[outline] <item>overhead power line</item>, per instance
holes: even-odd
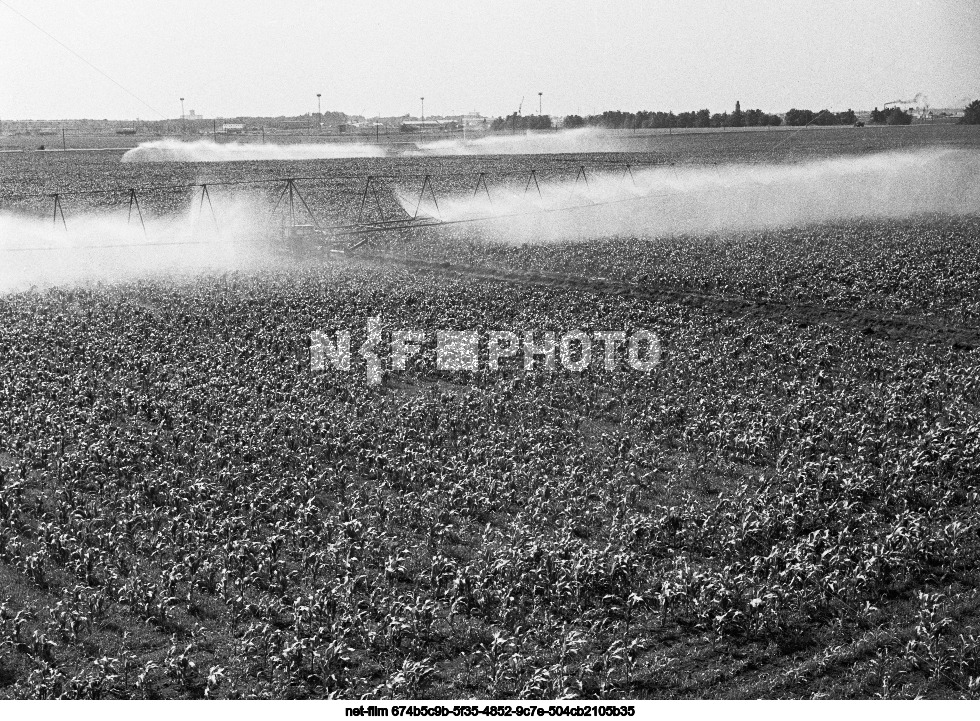
[[[134,92],[115,79],[100,68],[63,42],[4,0],[0,0],[1,4],[20,17],[39,31],[100,74],[161,118],[166,119],[166,116],[147,102]]]

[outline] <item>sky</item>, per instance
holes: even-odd
[[[507,115],[519,108],[527,115],[542,111],[557,116],[616,110],[731,110],[738,99],[743,107],[782,113],[791,107],[865,110],[924,92],[933,107],[960,106],[980,95],[980,3],[975,0],[632,0],[384,0],[331,2],[305,0],[0,0],[0,119],[134,118],[155,119],[180,117],[180,100],[205,117],[298,115],[316,111],[318,92],[324,109],[368,116],[420,115],[422,96],[427,117],[477,111],[488,116]]]

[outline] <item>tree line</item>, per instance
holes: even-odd
[[[876,107],[871,111],[870,122],[877,124],[894,125],[910,125],[912,121],[912,117],[910,113],[904,111],[897,106],[892,108],[880,110]]]
[[[635,113],[619,111],[606,111],[598,115],[581,116],[571,115],[565,117],[564,127],[571,128],[590,126],[616,129],[712,128],[735,127],[776,126],[783,122],[780,116],[766,113],[758,109],[743,110],[737,102],[734,112],[713,113],[708,109],[703,109],[678,113],[658,111],[640,111]]]
[[[960,120],[960,124],[965,124],[980,125],[980,100],[975,100],[966,107],[964,115]]]
[[[643,111],[631,112],[607,110],[599,114],[582,116],[576,114],[565,116],[560,125],[567,129],[590,127],[625,130],[650,129],[752,127],[819,124],[824,125],[853,124],[858,121],[853,110],[836,113],[825,110],[818,111],[792,109],[784,116],[765,112],[760,109],[743,110],[737,101],[734,112],[712,113],[708,108],[677,113],[670,111]],[[490,130],[520,132],[530,130],[547,130],[556,127],[551,116],[523,115],[513,113],[506,117],[497,117],[490,125]]]
[[[808,109],[801,109],[791,108],[785,115],[785,124],[791,126],[797,126],[818,125],[823,126],[846,125],[853,125],[858,122],[855,112],[850,109],[840,112],[833,112],[826,109],[815,112]]]
[[[555,126],[550,115],[529,115],[525,116],[515,112],[505,118],[499,116],[491,122],[490,127],[491,131],[497,131],[510,130],[516,132],[531,130],[546,130],[551,129]]]
[[[783,124],[790,126],[818,125],[822,126],[853,125],[859,122],[856,114],[852,109],[836,112],[824,109],[818,111],[792,108],[783,115],[771,114],[758,109],[742,110],[738,101],[733,112],[712,113],[707,109],[677,113],[660,111],[605,111],[599,114],[582,116],[575,114],[565,116],[561,121],[561,127],[568,129],[591,127],[626,130],[634,129],[711,128],[777,126]],[[522,115],[515,112],[505,118],[500,116],[491,122],[490,130],[524,132],[530,130],[548,130],[556,127],[556,121],[549,115]],[[876,108],[870,112],[869,123],[885,125],[908,125],[912,123],[912,115],[898,107],[880,109]],[[960,124],[980,124],[980,100],[975,100],[966,109]]]

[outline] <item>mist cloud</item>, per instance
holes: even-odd
[[[450,156],[502,154],[550,154],[604,152],[621,152],[628,148],[629,138],[621,135],[615,135],[593,128],[581,128],[566,131],[503,135],[493,135],[465,140],[459,139],[439,140],[419,143],[418,146],[423,155]]]
[[[136,216],[129,222],[125,210],[106,213],[72,213],[67,218],[67,230],[60,222],[53,224],[50,217],[44,219],[12,213],[0,212],[0,292],[23,290],[33,285],[41,287],[99,281],[116,281],[136,277],[247,269],[267,266],[271,257],[256,234],[268,218],[254,202],[244,198],[225,198],[217,208],[219,227],[205,209],[204,215],[191,208],[179,215],[146,217],[146,233]]]
[[[426,193],[419,213],[449,222],[490,217],[491,221],[478,225],[489,235],[505,241],[528,242],[630,234],[644,236],[748,230],[861,218],[901,218],[923,213],[967,214],[980,212],[980,152],[953,150],[889,153],[814,161],[798,164],[739,164],[705,167],[657,167],[590,176],[588,185],[581,180],[542,184],[540,197],[533,182],[527,190],[525,181],[509,186],[490,186],[490,198],[484,193],[439,197],[437,210]],[[406,212],[414,214],[418,191],[403,187],[398,195]]]
[[[219,162],[261,160],[304,160],[369,157],[382,157],[386,154],[384,149],[373,145],[354,143],[309,143],[301,144],[257,143],[242,143],[238,142],[218,143],[208,140],[189,142],[171,139],[143,142],[124,154],[121,160],[128,163],[151,162]]]

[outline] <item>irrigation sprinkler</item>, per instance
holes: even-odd
[[[53,216],[53,226],[56,227],[57,223],[57,218],[60,213],[65,231],[67,232],[67,227],[63,210],[60,200],[59,194],[57,193],[53,194],[54,201]]]
[[[633,185],[636,186],[636,182],[630,164],[626,164],[622,178],[625,185],[625,180],[627,173],[630,177]]]
[[[199,209],[197,217],[197,221],[199,224],[201,216],[203,213],[203,206],[205,199],[207,200],[216,232],[220,232],[213,205],[210,196],[207,183],[201,185],[202,190],[200,198]],[[195,229],[196,231],[197,223],[195,222]]]
[[[389,173],[366,176],[363,187],[353,194],[359,198],[355,222],[321,225],[317,220],[307,200],[300,191],[298,180],[345,182],[365,177],[358,174],[246,180],[214,180],[206,183],[72,190],[50,194],[30,194],[11,198],[52,197],[52,224],[56,227],[60,215],[63,228],[68,231],[61,196],[78,195],[112,195],[126,191],[128,195],[127,225],[131,224],[134,206],[146,238],[149,238],[138,194],[143,191],[165,191],[178,192],[200,188],[197,214],[193,221],[192,234],[200,227],[204,201],[208,203],[215,229],[220,231],[210,191],[214,185],[241,186],[282,185],[269,217],[267,232],[273,233],[272,220],[282,213],[281,233],[275,235],[275,248],[283,247],[306,256],[322,255],[326,252],[348,252],[369,244],[382,234],[462,224],[476,224],[518,216],[574,212],[599,205],[610,205],[657,197],[649,194],[599,201],[589,198],[585,204],[567,204],[552,208],[526,209],[503,215],[490,213],[474,217],[447,219],[442,216],[434,188],[433,174],[409,174]],[[423,178],[414,213],[410,208],[410,201],[394,191],[404,209],[397,217],[388,217],[377,185],[387,180],[400,181],[410,177]],[[493,200],[486,171],[477,172],[472,197],[479,195],[481,188],[493,206]],[[524,197],[533,183],[540,199],[543,193],[536,170],[531,168],[526,178]],[[628,174],[636,186],[632,164],[607,162],[602,165],[623,169],[621,178],[624,185]],[[585,165],[579,164],[572,189],[582,180],[588,189],[590,183]],[[148,245],[196,245],[212,241],[148,241]],[[430,215],[422,213],[421,207],[427,189],[436,212]],[[39,250],[58,250],[57,246],[0,249],[0,253]],[[472,171],[451,171],[437,174],[441,177],[473,177]],[[81,248],[126,247],[109,245],[76,246]],[[368,208],[369,196],[373,196],[374,211]],[[304,222],[300,216],[304,211],[310,220]],[[344,249],[330,247],[337,243]],[[518,176],[518,171],[505,174]]]
[[[133,208],[135,206],[140,220],[144,235],[145,238],[147,235],[144,218],[140,206],[136,190],[133,188],[129,188],[129,208],[127,220],[127,225],[129,225],[131,221]]]
[[[275,205],[270,213],[270,217],[274,216],[284,198],[288,196],[287,201],[288,207],[289,221],[291,226],[296,226],[296,206],[297,202],[302,205],[310,219],[312,225],[318,230],[322,230],[313,213],[302,194],[301,194],[294,178],[287,178]]]
[[[524,196],[526,196],[528,192],[531,182],[533,181],[539,195],[539,199],[543,199],[539,183],[537,178],[535,169],[532,168],[529,175],[527,183],[525,187]]]
[[[419,211],[426,187],[428,188],[436,210],[437,216],[441,218],[441,214],[431,181],[431,176],[427,173],[424,177],[419,197],[415,211],[413,215],[413,220],[418,218]]]
[[[492,207],[493,202],[491,197],[489,191],[486,180],[486,172],[480,172],[478,176],[473,195],[474,199],[477,196],[481,183],[486,193],[488,200]]]
[[[369,175],[366,180],[364,190],[362,194],[357,216],[357,224],[362,223],[363,212],[367,199],[370,190],[373,194],[377,208],[382,221],[386,220],[384,212],[377,189],[373,183],[373,176]]]

